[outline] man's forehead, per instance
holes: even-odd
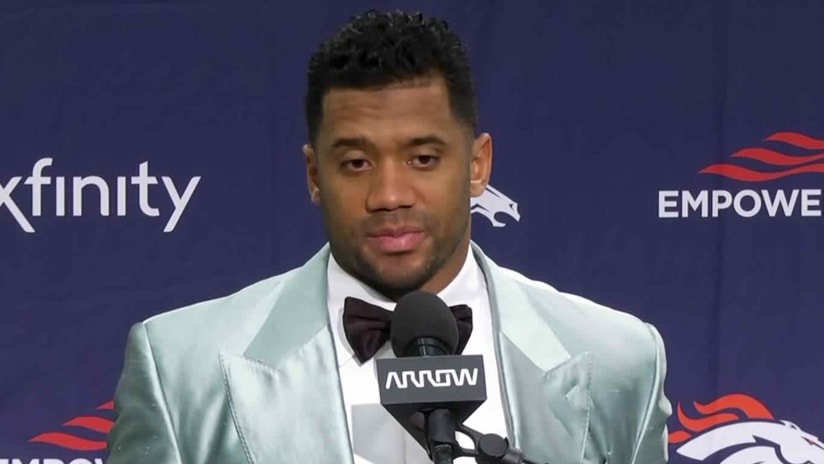
[[[390,92],[398,90],[421,89],[428,88],[446,90],[446,84],[444,80],[440,75],[431,74],[417,76],[394,80],[390,82],[379,84],[354,87],[344,86],[331,86],[327,92],[327,96],[332,93],[361,92],[375,93],[376,94],[383,92]]]
[[[445,84],[441,78],[418,78],[394,82],[384,85],[360,88],[333,87],[323,96],[323,113],[328,114],[343,110],[352,110],[371,107],[379,108],[389,104],[402,102],[411,105],[427,102],[427,104],[448,102],[448,92]]]
[[[426,80],[404,81],[385,86],[366,89],[347,89],[337,88],[330,91],[325,97],[319,137],[328,141],[338,137],[361,137],[391,133],[393,137],[410,138],[427,135],[436,132],[446,138],[445,130],[454,123],[446,89],[442,81],[431,79]]]

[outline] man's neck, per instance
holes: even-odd
[[[417,288],[413,289],[407,289],[403,291],[392,291],[373,284],[360,278],[340,265],[340,262],[335,259],[334,255],[330,255],[330,259],[340,271],[346,274],[350,278],[356,281],[376,297],[386,301],[386,303],[395,302],[411,291],[416,290],[423,290],[435,294],[439,294],[455,283],[471,256],[471,248],[468,241],[464,244],[459,244],[457,250],[438,271],[437,273],[424,284]]]

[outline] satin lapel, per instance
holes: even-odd
[[[223,353],[221,358],[226,388],[235,424],[249,464],[266,464],[277,462],[352,463],[351,453],[332,336],[329,330],[326,303],[326,269],[329,247],[324,247],[302,267],[286,278],[271,313],[242,356]]]
[[[547,302],[535,301],[513,280],[513,276],[496,265],[473,243],[473,250],[486,276],[497,335],[496,344],[508,421],[508,429],[515,446],[523,451],[528,459],[535,462],[551,462],[555,464],[577,464],[582,462],[589,425],[591,362],[587,352],[572,358],[540,312],[547,310],[537,305],[547,306]]]

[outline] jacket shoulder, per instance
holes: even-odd
[[[160,313],[141,322],[153,345],[159,345],[176,351],[193,349],[200,345],[230,349],[241,348],[254,335],[273,307],[283,283],[294,275],[298,269],[293,269],[286,272],[258,281],[225,296],[195,303]]]
[[[511,280],[519,290],[525,294],[540,318],[550,326],[567,349],[571,355],[587,352],[619,369],[635,368],[645,370],[658,362],[659,352],[659,336],[655,327],[629,312],[613,308],[579,295],[561,291],[547,283],[529,278],[518,272],[507,268],[499,268],[504,277]]]

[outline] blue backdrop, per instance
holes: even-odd
[[[103,462],[105,434],[111,424],[110,402],[121,367],[126,333],[131,324],[161,311],[232,292],[252,282],[299,265],[324,242],[319,213],[308,200],[300,148],[305,139],[302,100],[307,59],[315,45],[350,16],[368,7],[417,9],[446,18],[468,43],[479,97],[482,129],[493,134],[495,158],[491,189],[473,214],[474,239],[499,263],[560,288],[630,312],[658,326],[668,347],[667,393],[677,411],[670,420],[671,462],[757,463],[771,454],[782,463],[824,462],[824,447],[813,436],[824,433],[821,328],[824,324],[824,230],[822,188],[824,177],[824,66],[820,57],[824,4],[819,1],[644,1],[640,0],[396,1],[206,2],[26,1],[0,3],[0,464]],[[738,440],[741,431],[758,436],[758,443]]]

